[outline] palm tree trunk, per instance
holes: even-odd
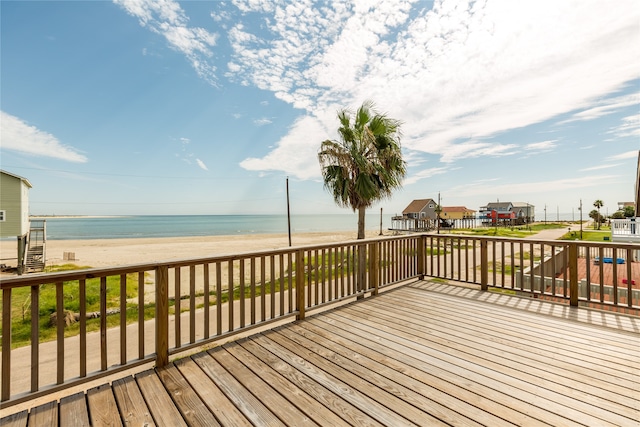
[[[365,289],[366,273],[366,251],[364,246],[358,246],[358,261],[357,266],[358,270],[357,277],[357,291],[361,291]],[[365,239],[365,208],[361,206],[358,210],[358,239]],[[362,295],[359,295],[357,299],[362,298]]]
[[[361,207],[359,208],[358,209],[358,230],[357,239],[364,239],[365,237],[365,214],[366,208],[362,207]]]

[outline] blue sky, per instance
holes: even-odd
[[[372,99],[380,111],[404,122],[402,144],[409,171],[401,191],[371,208],[372,212],[399,213],[414,199],[441,197],[442,206],[464,206],[475,210],[493,200],[533,203],[538,215],[576,212],[581,198],[587,213],[597,198],[604,202],[603,211],[614,212],[619,201],[633,201],[640,139],[640,2],[635,0],[451,1],[224,1],[1,1],[0,167],[28,179],[34,185],[30,193],[31,214],[286,214],[286,180],[288,176],[292,214],[351,212],[337,207],[323,186],[316,154],[322,140],[338,138],[336,112]]]

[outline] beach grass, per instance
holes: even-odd
[[[355,262],[342,254],[331,254],[322,256],[305,257],[303,265],[312,267],[305,269],[304,283],[309,284],[324,280],[334,280],[354,274]],[[29,345],[31,340],[31,287],[23,287],[12,290],[12,348]],[[243,294],[245,299],[288,290],[289,282],[289,271],[296,271],[295,261],[285,271],[285,277],[263,278],[265,283],[256,282],[252,285],[245,282],[241,287],[239,279],[235,278],[231,291],[226,288],[222,289],[220,303],[226,303],[232,298],[237,302]],[[56,287],[53,283],[40,286],[38,316],[40,342],[55,340],[57,335],[56,325],[51,322],[51,315],[56,312]],[[77,281],[63,283],[64,295],[64,310],[77,314],[80,310],[79,285]],[[86,313],[100,312],[100,278],[86,280]],[[107,276],[107,309],[120,309],[120,276]],[[126,276],[126,299],[135,299],[138,294],[138,284],[137,273]],[[126,324],[138,322],[138,303],[126,303]],[[48,267],[48,272],[54,272],[87,269],[92,267],[66,264]],[[87,332],[94,332],[100,330],[100,318],[88,318],[86,322]],[[149,320],[155,318],[155,302],[144,304],[144,319]],[[76,322],[65,327],[65,338],[79,334],[80,323]],[[107,328],[120,326],[120,315],[106,315]],[[189,295],[181,295],[180,312],[189,311]],[[209,293],[209,306],[217,305],[217,290],[213,289]],[[198,308],[204,308],[204,291],[196,294]],[[169,313],[175,314],[176,300],[173,296],[169,301]]]

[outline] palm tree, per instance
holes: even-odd
[[[598,226],[598,230],[600,230],[601,226],[602,218],[600,214],[600,209],[604,204],[602,200],[598,199],[594,202],[593,206],[597,208],[598,212],[598,217],[597,222]]]
[[[395,189],[400,188],[406,172],[406,164],[402,158],[400,139],[401,135],[400,128],[401,122],[376,112],[373,101],[365,101],[352,118],[352,112],[347,109],[340,110],[337,115],[340,125],[338,130],[340,141],[326,140],[321,144],[318,156],[322,171],[325,188],[331,192],[337,205],[351,208],[358,211],[358,239],[365,238],[365,210],[377,201],[390,197]]]

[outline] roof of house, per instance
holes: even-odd
[[[434,203],[433,199],[417,199],[415,200],[414,200],[403,210],[403,214],[419,212],[423,210],[429,203]]]
[[[512,202],[513,207],[526,208],[532,208],[536,206],[526,202]]]
[[[442,212],[475,212],[474,210],[466,208],[465,206],[449,206],[447,207],[442,207]]]
[[[30,188],[32,188],[32,186],[30,182],[25,178],[15,174],[0,169],[0,173],[16,178],[22,181]]]
[[[487,208],[508,208],[511,206],[513,206],[513,203],[509,202],[491,202],[486,205]]]

